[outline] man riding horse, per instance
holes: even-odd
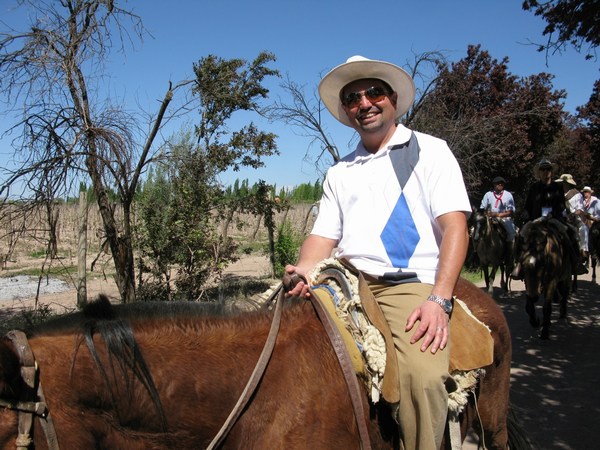
[[[534,168],[534,175],[537,181],[532,184],[529,190],[525,204],[525,214],[528,221],[523,226],[516,244],[516,255],[522,254],[523,243],[528,241],[532,222],[542,218],[547,218],[549,224],[563,237],[562,241],[571,260],[571,267],[580,267],[578,272],[587,274],[587,269],[581,265],[576,229],[568,224],[566,220],[566,210],[564,190],[561,184],[554,182],[553,173],[557,170],[557,165],[543,157]],[[511,275],[513,279],[523,279],[520,260],[519,259]]]
[[[588,243],[589,237],[588,232],[589,230],[584,221],[586,215],[585,210],[583,194],[576,188],[577,184],[571,174],[563,174],[555,181],[562,184],[565,198],[565,202],[567,210],[567,222],[570,226],[575,227],[577,234],[577,241],[579,248],[581,260],[580,274],[587,273],[588,247]]]
[[[513,257],[514,243],[517,232],[517,230],[513,220],[513,216],[516,210],[514,199],[511,193],[503,188],[507,182],[503,177],[497,176],[492,180],[493,189],[485,194],[480,205],[480,209],[485,210],[488,216],[496,219],[502,226],[505,231],[505,237],[506,243],[504,259],[506,263],[510,262]]]

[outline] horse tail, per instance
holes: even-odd
[[[136,340],[134,333],[128,321],[118,318],[113,307],[106,296],[100,295],[97,300],[86,305],[83,309],[84,320],[83,325],[83,338],[107,388],[111,398],[111,402],[115,411],[119,414],[117,406],[117,393],[113,387],[115,384],[110,382],[110,374],[117,374],[116,368],[122,375],[126,382],[126,389],[130,390],[132,386],[130,377],[131,373],[144,386],[156,408],[159,418],[161,428],[166,431],[167,423],[159,394],[149,369]],[[93,339],[96,333],[100,335],[106,347],[109,366],[108,370],[101,361]]]
[[[508,448],[511,450],[532,450],[533,447],[524,429],[521,425],[517,415],[516,407],[510,403],[507,418],[508,444]]]

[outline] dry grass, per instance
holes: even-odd
[[[50,274],[68,276],[76,271],[79,221],[78,216],[78,204],[67,204],[58,206],[59,216],[57,224],[58,246],[58,260],[46,261],[46,253],[48,242],[48,227],[44,209],[29,212],[26,216],[17,214],[15,209],[5,208],[0,218],[0,256],[4,262],[0,276],[16,274],[39,274],[41,269],[51,267]],[[262,218],[248,214],[237,214],[227,230],[221,230],[239,243],[240,255],[259,254],[265,250],[268,237]],[[106,274],[111,272],[112,259],[106,252],[102,222],[96,205],[90,205],[88,211],[87,245],[88,269],[94,259],[98,258],[96,265],[96,272]],[[288,219],[297,233],[303,234],[309,231],[313,223],[310,204],[302,204],[293,206],[289,211],[276,213],[275,220],[277,226]]]

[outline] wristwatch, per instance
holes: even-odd
[[[436,295],[432,294],[428,296],[427,300],[435,302],[443,308],[444,312],[450,315],[453,309],[453,304],[451,299],[447,299],[443,297]]]

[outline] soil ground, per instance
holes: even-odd
[[[539,330],[530,327],[525,309],[525,297],[523,282],[512,281],[512,293],[504,293],[499,287],[494,287],[494,298],[503,310],[511,331],[513,348],[511,378],[511,402],[523,427],[536,450],[583,450],[599,448],[600,430],[597,423],[600,415],[600,360],[598,353],[600,338],[600,286],[588,274],[579,277],[577,292],[570,295],[566,320],[558,320],[558,304],[553,304],[551,335],[549,340],[539,340]],[[537,314],[541,317],[541,305],[537,304]],[[501,284],[496,280],[495,286]]]
[[[523,282],[512,281],[512,293],[505,293],[497,286],[494,290],[494,297],[504,312],[511,330],[513,347],[511,402],[517,413],[521,424],[535,448],[542,450],[574,450],[598,448],[600,429],[597,424],[600,414],[600,360],[598,353],[600,338],[600,287],[588,274],[579,278],[577,292],[570,297],[567,320],[558,320],[557,304],[554,308],[550,340],[541,341],[538,336],[539,331],[530,326],[524,309],[525,301]],[[267,257],[250,256],[242,259],[227,270],[229,275],[250,276],[261,276],[269,273]],[[66,311],[74,309],[76,298],[75,289],[62,292],[45,294],[38,301],[58,311]],[[118,292],[112,281],[99,278],[88,281],[87,288],[90,299],[100,292],[116,298]],[[0,320],[3,314],[22,308],[34,306],[33,298],[3,299],[0,295]],[[463,448],[477,449],[474,438],[469,437]],[[542,305],[537,305],[539,315]]]

